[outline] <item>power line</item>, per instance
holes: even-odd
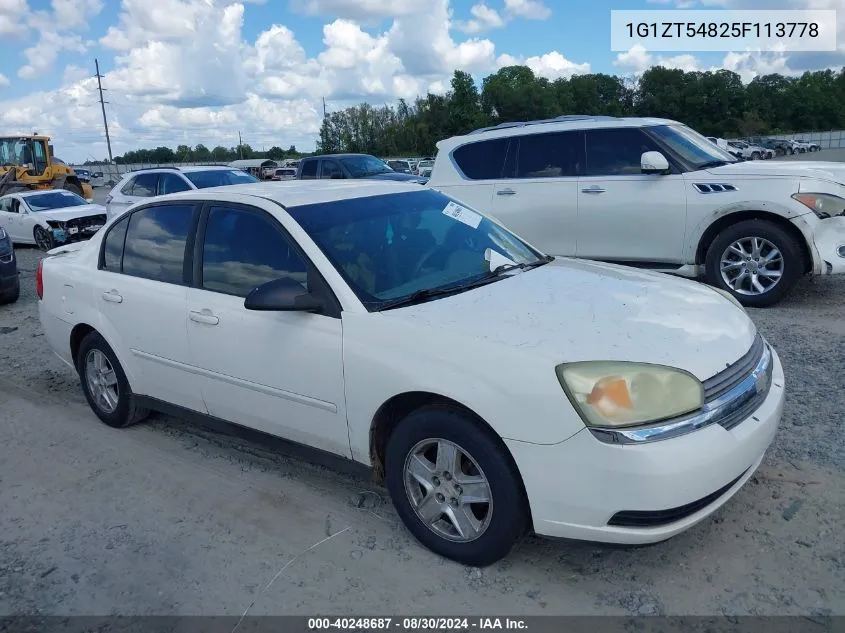
[[[96,77],[98,82],[99,100],[101,107],[108,151],[109,161],[112,162],[113,160],[112,152],[105,108],[106,101],[103,100],[103,90],[101,82],[102,76],[99,70],[98,60],[95,58]]]

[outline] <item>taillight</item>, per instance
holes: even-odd
[[[37,269],[36,278],[36,290],[39,300],[43,299],[43,260],[41,260],[38,265]]]

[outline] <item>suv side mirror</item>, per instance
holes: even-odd
[[[252,290],[245,299],[244,306],[247,310],[261,311],[284,311],[313,312],[317,313],[323,310],[324,304],[321,299],[304,290],[301,284],[291,279],[283,277],[266,283]]]
[[[649,151],[642,154],[641,159],[641,169],[643,174],[667,174],[671,170],[667,159],[661,152],[653,151]]]

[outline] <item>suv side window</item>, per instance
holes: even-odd
[[[343,172],[340,166],[336,161],[323,159],[322,162],[322,166],[320,178],[323,179],[330,179],[337,174],[341,177],[343,176]]]
[[[517,178],[533,179],[538,178],[571,177],[580,175],[583,171],[584,165],[584,146],[583,133],[579,131],[570,131],[528,135],[517,137],[519,144]]]
[[[245,298],[255,287],[286,276],[300,283],[307,289],[307,266],[305,262],[276,224],[266,213],[257,209],[233,208],[222,206],[215,206],[210,209],[206,226],[202,254],[202,289]]]
[[[640,128],[614,128],[606,129],[586,130],[587,176],[626,175],[638,175],[642,173],[641,166],[641,157],[644,152],[651,151],[662,151]]]
[[[470,143],[457,148],[452,155],[459,168],[468,179],[477,180],[497,179],[501,178],[505,162],[505,158],[509,142],[507,138],[500,138]]]
[[[141,209],[131,214],[128,225],[123,256],[122,271],[125,274],[172,284],[184,284],[184,266],[186,246],[191,228],[194,209],[194,204],[168,204],[154,206]]]
[[[101,269],[113,272],[121,272],[122,263],[125,239],[130,218],[127,216],[113,225],[104,239],[103,254]]]
[[[300,179],[317,179],[318,160],[314,159],[315,160],[304,160],[302,164]]]
[[[155,173],[138,174],[134,179],[121,190],[122,194],[140,197],[152,197],[156,195],[159,174]]]
[[[191,188],[184,178],[176,174],[168,173],[163,173],[159,175],[158,184],[158,195],[162,195],[190,190]]]

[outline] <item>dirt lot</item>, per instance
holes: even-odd
[[[752,313],[755,321],[781,354],[787,374],[788,399],[782,428],[759,473],[713,519],[666,543],[638,550],[528,538],[506,560],[484,570],[464,568],[436,557],[417,545],[397,520],[384,491],[359,478],[314,466],[260,444],[218,435],[165,416],[121,432],[107,428],[90,413],[73,374],[49,352],[38,322],[34,284],[39,252],[19,248],[23,293],[19,303],[0,310],[0,614],[198,614],[239,615],[252,604],[250,614],[366,614],[399,612],[425,614],[845,614],[845,438],[843,428],[845,357],[845,278],[805,281],[791,299],[777,308]]]

